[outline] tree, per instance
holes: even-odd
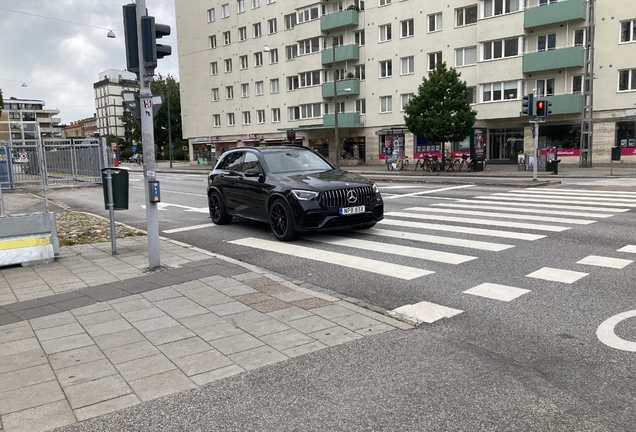
[[[3,98],[2,89],[0,89],[0,114],[2,113],[3,103]]]
[[[422,83],[418,89],[418,93],[405,107],[405,124],[412,133],[426,137],[429,141],[442,143],[442,159],[444,156],[444,147],[446,142],[461,141],[469,135],[476,118],[476,112],[472,110],[468,101],[468,94],[465,81],[460,80],[461,75],[453,68],[447,69],[445,62],[438,62],[435,70],[431,71],[427,77],[423,77]]]

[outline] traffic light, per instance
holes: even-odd
[[[522,97],[522,114],[526,115],[530,117],[533,116],[533,108],[534,110],[533,101],[533,94],[529,94]]]
[[[157,60],[167,56],[171,55],[171,46],[167,45],[157,44],[156,39],[170,35],[171,30],[169,25],[155,23],[155,18],[151,16],[143,16],[141,19],[141,27],[143,51],[144,67],[148,75],[154,75],[154,70],[157,65]]]
[[[536,103],[536,116],[539,118],[544,118],[547,116],[546,105],[546,101],[542,100],[538,100]]]
[[[552,110],[551,109],[552,103],[550,101],[546,101],[546,117],[550,114],[552,114]]]
[[[139,60],[138,45],[137,28],[136,5],[134,4],[123,5],[124,30],[126,54],[127,68],[128,71],[138,74],[139,72]]]

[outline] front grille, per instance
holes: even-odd
[[[376,201],[376,194],[371,186],[366,187],[361,187],[345,189],[332,190],[326,191],[321,193],[320,200],[321,205],[329,207],[344,207],[364,205],[365,204]],[[347,199],[350,192],[354,193],[356,197],[355,201],[351,202]]]
[[[357,225],[360,225],[376,221],[375,217],[368,213],[360,214],[340,217],[332,219],[328,222],[327,222],[323,228],[353,227]]]
[[[324,219],[324,215],[320,214],[310,214],[306,216],[305,216],[301,225],[305,228],[316,228],[321,224]]]

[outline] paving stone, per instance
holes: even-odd
[[[9,312],[15,312],[29,309],[44,306],[49,304],[39,299],[30,300],[19,302],[8,305],[3,306],[4,309]],[[14,291],[16,287],[12,285]]]
[[[31,326],[35,331],[39,330],[71,324],[77,323],[76,319],[71,313],[66,311],[52,315],[40,318],[37,318],[30,321]]]
[[[87,406],[122,396],[132,393],[132,390],[120,375],[112,375],[110,376],[68,387],[64,389],[71,408],[76,409]]]
[[[30,326],[27,322],[23,322],[19,323],[5,326],[0,333],[0,344],[2,343],[15,341],[30,338],[35,336],[34,332]]]
[[[385,332],[394,330],[396,328],[387,324],[381,323],[380,324],[366,328],[361,329],[354,331],[358,334],[365,336],[369,336],[371,335],[385,333]]]
[[[193,329],[193,332],[206,341],[214,340],[236,335],[243,334],[243,330],[228,322],[223,322],[223,323],[211,326],[199,327]]]
[[[145,333],[145,337],[152,343],[155,345],[159,345],[177,341],[184,339],[190,338],[195,336],[195,333],[194,333],[183,326],[179,325],[177,326],[171,327],[158,330],[151,332]]]
[[[158,349],[148,341],[144,340],[144,341],[104,350],[104,353],[114,365],[115,364],[126,362],[137,359],[161,353]]]
[[[242,333],[242,334],[231,336],[225,338],[208,341],[211,345],[222,353],[226,355],[248,350],[263,345],[263,343],[258,339],[246,333]]]
[[[268,285],[258,286],[254,288],[263,293],[271,295],[278,295],[286,293],[293,293],[297,291],[278,283],[273,283]]]
[[[195,388],[196,386],[188,377],[183,374],[180,370],[176,369],[171,371],[137,380],[133,381],[129,383],[141,400],[146,401],[154,399],[171,394]]]
[[[375,326],[381,324],[380,322],[364,315],[356,314],[346,316],[333,318],[331,321],[337,324],[354,331]]]
[[[254,288],[262,287],[263,286],[271,285],[275,282],[270,279],[266,277],[261,276],[257,278],[252,278],[244,282],[245,284]]]
[[[9,413],[20,411],[53,402],[64,400],[65,397],[57,381],[55,380],[0,393],[0,414],[3,416]]]
[[[128,362],[116,364],[116,368],[127,381],[130,381],[165,372],[176,368],[176,366],[167,358],[162,354],[159,354],[132,360]]]
[[[15,354],[1,357],[0,362],[0,374],[2,374],[36,366],[49,363],[46,356],[39,346],[38,348],[30,351],[22,352]]]
[[[107,358],[72,366],[62,369],[56,370],[57,377],[59,382],[63,388],[74,385],[104,377],[116,374],[118,373]]]
[[[83,333],[59,338],[47,341],[41,341],[42,348],[49,355],[64,351],[67,351],[95,344],[89,335]]]
[[[331,304],[333,305],[325,306],[321,307],[312,309],[311,312],[326,319],[331,320],[335,318],[341,317],[354,314],[355,312],[349,309],[343,307],[339,305]]]
[[[192,330],[193,329],[208,326],[224,323],[227,322],[222,318],[214,314],[209,312],[205,314],[181,318],[177,320],[186,327]]]
[[[123,315],[124,313],[142,310],[153,307],[153,303],[144,298],[136,298],[126,301],[125,302],[123,298],[118,301],[113,301],[109,302],[112,307],[118,312]]]
[[[55,380],[55,375],[48,363],[36,366],[25,368],[10,372],[0,374],[0,391],[4,392],[45,382]]]
[[[235,364],[229,366],[202,373],[189,378],[198,385],[202,386],[203,385],[235,375],[240,373],[245,372],[245,369]]]
[[[129,296],[130,292],[118,289],[112,289],[110,290],[106,290],[98,293],[92,294],[87,296],[95,300],[102,302],[109,301],[111,300]]]
[[[278,333],[268,334],[260,337],[260,340],[280,351],[301,345],[304,345],[315,341],[316,340],[295,329],[289,329]]]
[[[244,304],[249,305],[256,303],[260,303],[274,299],[270,296],[259,292],[255,292],[255,293],[236,296],[235,295],[234,299]]]
[[[244,295],[255,294],[259,294],[259,291],[253,288],[246,285],[240,284],[227,286],[219,287],[215,287],[218,291],[230,297],[235,297]]]
[[[133,329],[132,325],[125,319],[122,318],[117,320],[105,322],[88,326],[85,326],[86,332],[90,334],[90,336],[95,337],[122,331]]]
[[[226,316],[223,318],[227,321],[235,325],[239,326],[248,323],[264,321],[272,318],[264,314],[252,309],[243,312]]]
[[[315,315],[308,317],[299,319],[287,322],[288,325],[295,328],[300,331],[307,334],[313,332],[322,330],[328,328],[333,327],[335,324],[332,322],[321,317]]]
[[[250,307],[239,302],[235,301],[230,302],[221,304],[207,307],[209,308],[207,309],[219,316],[224,316],[238,313],[252,310]]]
[[[142,294],[144,298],[148,299],[152,302],[155,302],[172,298],[180,297],[183,295],[176,290],[170,287],[162,288],[147,292]]]
[[[294,290],[289,292],[278,293],[271,295],[274,297],[282,301],[287,302],[292,302],[301,300],[305,299],[314,298],[314,296],[304,292]]]
[[[85,332],[84,328],[76,322],[72,323],[55,327],[51,327],[40,330],[36,330],[37,338],[41,341],[46,341],[63,337],[86,333]]]
[[[243,329],[246,332],[254,336],[259,337],[273,333],[280,332],[286,330],[290,328],[289,326],[281,322],[271,318],[269,318],[264,320],[260,320],[256,322],[249,322],[239,325],[239,328]]]
[[[14,323],[16,323],[22,321],[22,319],[11,313],[5,313],[7,314],[0,315],[0,327]]]
[[[159,309],[154,307],[148,308],[127,312],[123,312],[121,315],[127,320],[131,323],[160,317],[167,316],[164,312]]]
[[[306,309],[311,309],[326,306],[333,304],[333,303],[320,298],[314,297],[312,298],[304,299],[300,300],[292,301],[290,303],[301,308]]]
[[[133,394],[122,396],[75,410],[74,413],[78,421],[82,421],[99,416],[124,409],[133,406],[140,404],[141,402],[137,396]]]
[[[82,364],[105,358],[100,349],[94,345],[89,346],[68,351],[58,353],[48,356],[48,360],[55,371],[56,370],[62,369],[70,366]]]
[[[49,403],[9,414],[3,416],[2,421],[5,432],[42,432],[72,424],[76,422],[74,414],[66,400]]]
[[[116,347],[127,345],[138,342],[145,341],[145,337],[138,331],[134,329],[130,329],[119,332],[98,336],[94,338],[95,343],[103,350]]]
[[[169,315],[176,319],[199,315],[209,313],[209,311],[186,297],[182,297],[180,298],[176,298],[155,302],[155,306],[159,308]]]
[[[143,333],[152,332],[157,330],[171,327],[180,325],[178,321],[168,316],[164,316],[135,322],[133,324],[137,329]]]
[[[77,298],[57,303],[54,304],[58,309],[68,311],[81,308],[92,305],[96,304],[96,300],[90,298],[85,296]]]
[[[268,345],[260,347],[228,355],[228,357],[240,366],[247,370],[251,370],[282,361],[287,360],[288,357]]]
[[[289,307],[289,304],[283,301],[276,299],[271,300],[267,301],[250,305],[253,309],[263,313],[267,313],[273,311],[285,309]]]
[[[24,352],[29,351],[35,350],[41,348],[36,338],[32,336],[32,338],[8,342],[0,344],[0,359],[4,358],[3,357]]]
[[[294,357],[306,354],[311,352],[316,351],[326,348],[328,346],[318,341],[315,341],[310,343],[286,349],[280,351],[289,357]]]
[[[28,320],[43,317],[61,312],[63,310],[53,305],[47,305],[39,307],[25,310],[14,312],[14,316],[15,315],[24,320]]]
[[[210,350],[174,359],[173,362],[188,376],[197,375],[208,371],[225,367],[234,364],[232,361],[216,350],[210,348]]]
[[[267,313],[267,315],[282,322],[286,323],[290,321],[296,320],[307,317],[314,316],[311,312],[307,311],[296,306],[291,306],[286,309],[279,310]]]
[[[243,273],[233,276],[233,279],[241,281],[248,280],[257,279],[261,277],[262,276],[258,273],[254,272],[246,272],[248,273]]]
[[[308,336],[312,337],[329,346],[333,346],[352,341],[356,339],[362,338],[362,336],[340,326],[333,327],[308,334]]]
[[[112,307],[107,303],[97,303],[82,307],[76,309],[71,311],[71,312],[75,317],[107,311],[112,311]],[[58,306],[59,308],[59,303]]]
[[[171,360],[197,353],[206,351],[210,349],[210,345],[198,337],[193,337],[191,338],[185,339],[157,346],[158,349],[167,357]]]
[[[111,310],[102,311],[90,314],[75,316],[80,324],[85,327],[97,324],[121,319],[121,315],[117,311],[110,309]]]

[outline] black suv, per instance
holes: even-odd
[[[332,230],[350,228],[370,228],[383,218],[383,201],[377,187],[371,180],[340,169],[309,148],[300,146],[278,146],[274,147],[243,147],[226,151],[209,175],[207,191],[211,220],[218,225],[227,224],[236,216],[252,219],[269,223],[276,238],[285,241],[293,239],[298,232]]]

